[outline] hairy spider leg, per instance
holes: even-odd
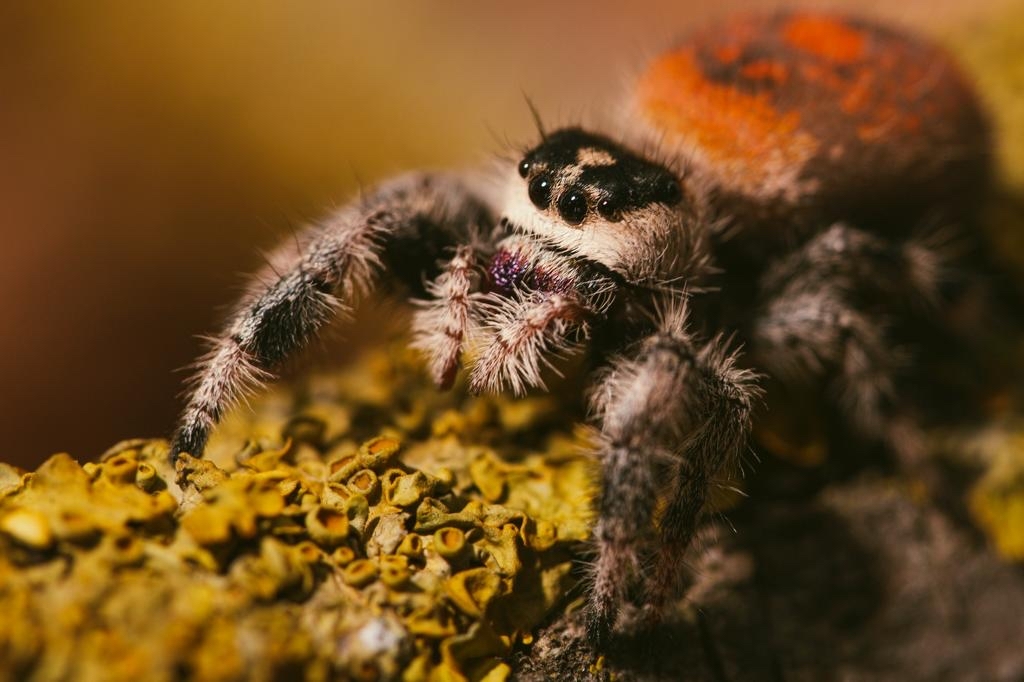
[[[617,360],[592,396],[592,405],[601,422],[600,456],[603,464],[598,522],[594,533],[598,554],[594,565],[587,620],[588,635],[597,648],[606,640],[617,618],[617,609],[628,600],[629,592],[638,587],[653,610],[659,612],[680,581],[684,552],[691,542],[704,505],[709,480],[740,455],[750,429],[751,404],[760,394],[754,372],[738,367],[736,354],[728,351],[721,336],[702,346],[687,331],[685,305],[675,304],[665,311],[655,332],[641,342],[634,352]],[[657,501],[663,497],[665,470],[675,485],[666,513],[656,520]],[[644,562],[648,557],[655,562],[649,570]]]
[[[454,255],[447,263],[439,276],[427,284],[428,298],[415,301],[418,307],[413,316],[413,346],[425,354],[431,378],[439,388],[446,389],[452,386],[459,368],[461,355],[473,327],[473,311],[479,304],[480,299],[477,266],[477,249],[472,245],[464,244],[457,247]]]
[[[270,378],[277,365],[306,345],[327,322],[339,314],[347,314],[358,297],[368,291],[381,270],[403,274],[409,287],[422,288],[424,279],[437,275],[437,263],[446,249],[465,241],[481,222],[493,223],[490,210],[484,201],[454,176],[421,173],[403,176],[382,184],[322,222],[308,228],[294,244],[288,244],[271,257],[271,267],[255,279],[246,296],[239,303],[222,333],[211,340],[212,349],[199,362],[187,403],[171,445],[171,456],[175,459],[182,453],[201,456],[211,431],[231,404]]]
[[[910,308],[938,317],[939,287],[950,257],[926,238],[894,242],[843,223],[836,223],[784,257],[766,271],[761,280],[762,301],[753,324],[751,351],[758,365],[789,384],[798,384],[833,375],[840,405],[856,429],[888,444],[897,454],[913,461],[910,451],[916,448],[908,428],[914,418],[897,408],[895,378],[908,359],[909,349],[896,347],[888,335],[886,320]]]

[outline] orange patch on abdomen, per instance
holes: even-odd
[[[727,84],[709,80],[698,63],[693,49],[685,47],[663,55],[652,63],[639,82],[637,93],[641,112],[656,128],[672,137],[679,136],[695,147],[713,164],[729,171],[745,184],[755,186],[768,180],[769,174],[777,173],[780,165],[799,168],[817,150],[818,142],[801,129],[800,112],[781,111],[774,106],[768,93],[745,92]],[[768,76],[773,80],[786,79],[785,65],[766,61],[756,68],[758,77]]]
[[[783,37],[786,43],[794,48],[836,63],[848,64],[857,61],[864,56],[866,40],[864,33],[852,27],[840,19],[821,15],[797,14],[788,20],[783,29]]]
[[[744,77],[753,80],[769,80],[779,83],[784,83],[788,77],[788,70],[786,65],[776,60],[764,59],[749,63],[743,66],[739,73]]]

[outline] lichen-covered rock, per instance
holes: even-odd
[[[374,358],[339,376],[315,378],[310,396],[297,401],[282,390],[231,417],[212,442],[207,460],[185,457],[171,470],[164,441],[125,441],[85,466],[58,454],[32,473],[0,468],[0,679],[48,680],[275,679],[294,676],[305,679],[502,680],[510,674],[506,661],[572,588],[572,547],[586,538],[590,467],[568,419],[563,427],[525,401],[514,410],[521,439],[498,439],[507,409],[501,401],[436,392],[404,353]]]

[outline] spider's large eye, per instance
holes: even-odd
[[[560,215],[566,222],[574,225],[582,222],[586,216],[588,210],[587,203],[587,197],[582,191],[577,188],[570,188],[563,193],[558,202],[558,210]]]
[[[549,175],[544,174],[538,176],[531,181],[529,185],[528,192],[530,199],[537,208],[544,209],[548,209],[550,202],[552,186]]]
[[[519,174],[522,178],[526,178],[531,168],[531,164],[528,160],[524,160],[519,163],[518,170]]]
[[[616,222],[622,219],[621,208],[621,201],[616,195],[610,195],[600,199],[597,204],[597,211],[601,217],[611,222]]]

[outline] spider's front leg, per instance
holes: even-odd
[[[542,372],[543,366],[550,363],[548,356],[556,357],[573,349],[588,330],[587,320],[598,312],[574,291],[553,292],[538,290],[518,291],[515,297],[496,297],[481,306],[487,316],[484,328],[485,344],[471,371],[470,389],[475,393],[491,392],[496,393],[508,386],[516,396],[524,395],[528,387],[543,385]]]
[[[270,378],[276,367],[302,347],[336,314],[349,311],[356,298],[370,288],[381,268],[393,273],[414,289],[437,274],[437,263],[444,253],[469,240],[480,224],[493,224],[493,215],[484,201],[455,177],[436,174],[414,174],[387,181],[320,224],[309,228],[270,257],[270,267],[259,277],[236,307],[223,332],[212,340],[212,349],[199,363],[183,414],[171,444],[172,459],[184,452],[201,457],[210,433],[227,408],[244,393]]]
[[[452,386],[459,367],[461,356],[473,323],[473,310],[479,303],[477,263],[478,248],[471,244],[462,244],[456,248],[455,254],[446,264],[441,274],[427,285],[428,299],[415,301],[419,306],[413,317],[412,326],[414,339],[413,345],[427,356],[428,368],[435,383],[440,389],[447,389]]]
[[[591,398],[601,425],[600,455],[603,467],[595,537],[597,548],[587,615],[588,637],[599,648],[614,625],[621,605],[638,600],[656,620],[668,600],[676,596],[686,569],[682,558],[696,531],[709,486],[716,475],[741,454],[750,426],[751,404],[759,394],[755,375],[736,366],[736,355],[727,351],[721,337],[702,345],[687,332],[685,306],[679,306],[663,314],[656,332],[641,342],[635,352],[617,361]],[[667,506],[661,514],[657,510],[667,493]]]

